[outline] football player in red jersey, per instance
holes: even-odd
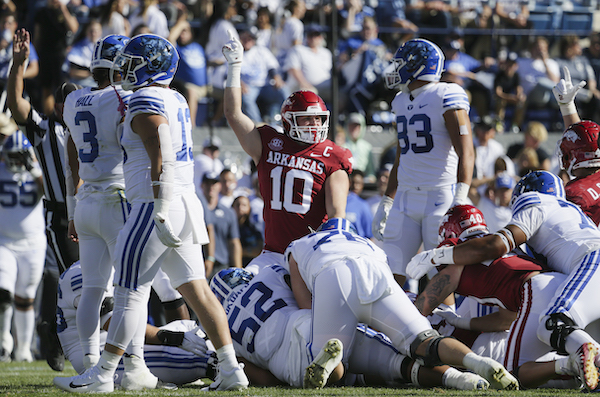
[[[330,113],[321,98],[311,91],[296,91],[283,102],[281,112],[284,135],[268,125],[256,127],[253,121],[241,111],[241,100],[240,70],[243,57],[243,49],[238,40],[231,36],[222,49],[228,63],[228,70],[224,101],[224,114],[246,153],[251,156],[257,166],[260,189],[260,193],[264,201],[265,239],[264,252],[248,265],[247,269],[255,273],[268,264],[282,264],[282,254],[290,242],[309,233],[311,228],[316,230],[326,218],[344,217],[349,186],[348,174],[352,171],[350,151],[339,146],[327,139]]]
[[[470,318],[461,317],[451,310],[434,311],[457,328],[486,332],[510,330],[503,365],[518,378],[523,388],[541,387],[569,388],[576,387],[580,384],[567,376],[578,376],[577,368],[569,357],[559,356],[555,352],[550,353],[550,347],[538,339],[536,331],[538,327],[540,314],[544,311],[559,285],[566,279],[566,275],[555,272],[541,272],[543,267],[526,257],[510,253],[492,261],[475,265],[450,265],[438,267],[439,273],[435,275],[415,301],[415,305],[423,315],[429,315],[450,294],[454,292],[464,296],[469,296],[481,303],[499,306],[499,311],[486,316]],[[443,219],[439,229],[440,246],[454,246],[470,239],[484,236],[489,234],[483,214],[475,207],[470,205],[460,205],[449,209]]]
[[[569,71],[567,67],[563,67],[564,78],[554,87],[553,92],[560,107],[566,129],[558,145],[559,158],[561,167],[566,170],[572,179],[565,187],[566,199],[578,205],[593,220],[596,225],[600,225],[600,172],[600,149],[598,143],[600,131],[600,126],[592,121],[581,121],[574,103],[574,99],[579,89],[586,85],[585,81],[580,82],[576,87],[572,85]]]

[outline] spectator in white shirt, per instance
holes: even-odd
[[[324,46],[324,39],[321,27],[316,25],[311,25],[306,28],[306,45],[297,45],[290,50],[286,58],[283,68],[288,74],[287,81],[289,91],[304,90],[309,90],[319,94],[325,102],[330,102],[331,96],[332,52]]]

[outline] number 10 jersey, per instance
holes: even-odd
[[[259,130],[262,142],[262,153],[257,167],[261,195],[264,201],[265,241],[265,249],[279,253],[283,253],[290,242],[309,233],[309,227],[317,229],[326,218],[326,193],[324,188],[325,180],[334,172],[341,169],[349,173],[352,171],[352,155],[350,151],[337,145],[330,140],[315,144],[305,144],[298,142],[268,126],[261,126]]]

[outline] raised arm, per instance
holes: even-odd
[[[574,101],[578,91],[586,85],[586,81],[580,81],[577,86],[573,86],[569,70],[566,66],[563,66],[563,74],[564,76],[553,89],[554,96],[558,103],[563,119],[565,129],[571,125],[580,122],[581,120],[578,114]]]
[[[30,102],[23,98],[24,84],[23,80],[26,63],[29,56],[30,46],[30,35],[28,31],[24,29],[19,29],[15,34],[13,40],[13,63],[9,75],[7,85],[7,103],[13,117],[18,124],[23,124],[26,122],[31,110]]]
[[[241,68],[243,57],[243,48],[240,42],[229,31],[230,39],[224,46],[222,50],[228,64],[227,78],[223,102],[224,110],[224,114],[230,126],[236,135],[242,147],[247,154],[251,156],[255,163],[258,164],[262,153],[262,145],[260,135],[253,121],[246,115],[242,111],[241,72]]]

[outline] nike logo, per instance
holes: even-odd
[[[322,157],[322,156],[321,154],[313,153],[311,151],[310,156],[313,157]]]
[[[69,387],[73,389],[85,387],[92,385],[95,382],[93,382],[86,384],[77,385],[72,382],[69,385]]]
[[[443,202],[437,202],[433,205],[438,206],[439,206],[443,204]]]
[[[101,367],[102,369],[106,371],[108,371],[110,370],[102,366]]]
[[[428,105],[429,104],[421,104],[420,103],[419,108],[422,108]]]

